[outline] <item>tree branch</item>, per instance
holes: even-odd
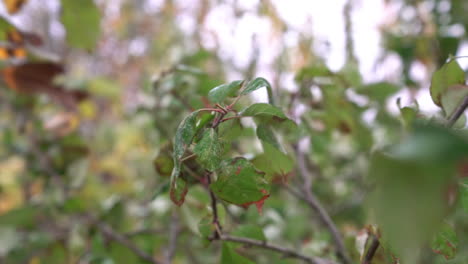
[[[222,231],[222,228],[219,222],[218,214],[217,209],[217,202],[216,197],[210,188],[211,180],[211,176],[212,175],[208,174],[205,176],[207,177],[208,189],[210,195],[211,201],[211,205],[213,213],[213,218],[212,223],[214,224],[215,230],[213,236],[214,239],[219,239],[220,236]]]
[[[219,238],[219,240],[226,241],[235,242],[240,243],[246,245],[262,248],[274,251],[280,253],[284,255],[284,257],[290,258],[294,258],[302,260],[307,263],[316,264],[335,264],[332,261],[316,257],[311,257],[301,254],[294,250],[271,244],[265,241],[256,240],[248,238],[231,236],[230,235],[222,234]]]
[[[366,254],[361,263],[364,264],[371,264],[371,262],[380,244],[379,240],[378,239],[375,235],[373,235],[371,244]]]
[[[167,248],[166,255],[166,262],[167,264],[171,264],[177,247],[177,241],[180,231],[179,224],[179,220],[176,211],[173,211],[171,222],[169,229],[169,244]]]
[[[114,230],[109,226],[108,225],[98,221],[96,221],[95,224],[99,231],[109,238],[131,250],[133,253],[143,260],[149,263],[156,264],[163,264],[156,260],[150,255],[145,252],[141,249],[137,247],[134,243],[123,235],[119,233]]]
[[[328,229],[331,234],[335,244],[338,257],[342,260],[343,263],[348,264],[352,263],[350,258],[344,245],[341,235],[333,221],[325,209],[315,195],[311,192],[312,177],[313,177],[308,169],[307,169],[305,161],[305,155],[296,147],[298,168],[303,181],[303,195],[299,195],[298,197],[305,201],[309,206],[318,216],[323,225]]]
[[[458,106],[454,112],[450,117],[447,122],[447,127],[451,128],[461,116],[464,112],[468,106],[468,95],[464,97],[463,100]]]

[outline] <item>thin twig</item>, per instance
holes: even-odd
[[[217,202],[216,197],[213,192],[209,187],[209,186],[211,183],[211,176],[212,175],[208,174],[205,176],[207,177],[208,189],[210,194],[212,210],[213,212],[213,218],[212,223],[214,224],[215,228],[215,230],[213,234],[213,238],[215,239],[219,239],[220,236],[222,231],[222,228],[219,222],[217,207]]]
[[[464,97],[463,100],[458,106],[454,112],[450,117],[447,122],[447,127],[451,128],[461,116],[464,112],[468,106],[468,95]]]
[[[336,248],[338,257],[346,264],[352,263],[350,258],[345,247],[343,240],[340,233],[338,229],[329,215],[316,196],[312,193],[311,188],[311,184],[312,176],[306,166],[305,160],[305,156],[296,145],[297,153],[297,158],[298,168],[303,181],[303,195],[301,195],[303,199],[311,208],[318,216],[323,225],[328,229],[334,241]]]
[[[129,237],[141,235],[148,234],[157,234],[162,232],[166,229],[158,228],[142,228],[133,231],[127,232],[123,234],[124,236]]]
[[[197,156],[195,155],[197,154],[193,153],[185,157],[180,159],[180,162],[183,163],[185,161],[193,158]]]
[[[98,229],[101,232],[107,237],[124,246],[131,250],[131,251],[141,259],[149,263],[156,264],[162,264],[153,258],[153,257],[136,246],[133,242],[123,235],[112,229],[111,227],[104,223],[97,221],[96,221],[95,225]]]
[[[364,264],[371,264],[371,262],[380,244],[379,240],[378,239],[375,235],[372,235],[372,241],[370,246],[366,254],[361,263]]]
[[[177,211],[174,210],[171,219],[171,223],[169,229],[169,244],[166,253],[166,262],[167,264],[171,264],[177,247],[177,240],[180,232],[178,214],[177,216]]]
[[[271,244],[266,241],[256,240],[248,238],[231,236],[224,234],[220,236],[219,240],[235,242],[240,243],[251,246],[267,249],[280,253],[287,258],[294,258],[303,260],[307,263],[316,264],[330,264],[334,263],[334,262],[316,257],[310,257],[302,254],[294,250]]]
[[[239,119],[244,117],[246,116],[230,116],[232,117],[228,117],[221,120],[221,122],[223,122],[234,119]]]

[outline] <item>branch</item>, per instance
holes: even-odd
[[[350,258],[344,245],[341,235],[333,221],[316,196],[312,193],[311,188],[312,181],[311,183],[312,176],[306,166],[304,152],[303,154],[296,145],[297,153],[297,158],[298,166],[303,182],[303,191],[304,195],[296,195],[307,203],[311,208],[318,216],[323,225],[328,229],[331,234],[335,244],[337,252],[338,257],[346,264],[352,263]]]
[[[121,234],[112,229],[111,227],[101,222],[97,221],[95,224],[99,231],[109,238],[131,250],[133,253],[143,260],[149,263],[156,264],[163,264],[156,260],[150,255],[145,252],[141,249],[136,246],[133,242]]]
[[[222,231],[222,228],[219,222],[218,214],[217,209],[217,202],[216,197],[213,192],[210,188],[211,180],[211,175],[209,174],[206,175],[207,178],[208,188],[211,200],[211,204],[213,213],[213,218],[212,223],[214,224],[215,230],[213,236],[214,239],[219,239],[220,236]]]
[[[459,105],[454,112],[450,117],[447,122],[447,127],[451,128],[461,116],[464,112],[468,106],[468,95],[464,97],[462,102]]]
[[[144,234],[156,234],[160,233],[164,231],[164,229],[160,228],[143,228],[128,232],[127,232],[123,234],[125,237],[129,237],[136,236]]]
[[[379,240],[378,239],[375,235],[373,235],[371,244],[366,254],[361,263],[364,264],[371,264],[371,262],[380,244]]]
[[[282,254],[288,258],[294,258],[303,260],[307,263],[314,264],[334,264],[334,262],[316,257],[311,257],[301,254],[294,250],[271,244],[265,241],[250,239],[251,238],[238,237],[222,234],[219,238],[219,240],[226,241],[241,243],[242,244],[271,250]]]
[[[167,248],[166,255],[166,260],[167,264],[171,264],[173,257],[174,257],[177,246],[177,241],[179,234],[180,230],[179,225],[179,220],[176,211],[174,211],[171,218],[171,224],[169,228],[169,244]]]

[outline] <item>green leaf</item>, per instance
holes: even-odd
[[[367,84],[356,89],[356,92],[365,95],[369,97],[370,99],[375,100],[380,103],[384,103],[387,98],[393,94],[399,91],[399,87],[391,83],[385,82],[379,82],[377,83]]]
[[[465,82],[465,73],[456,60],[452,60],[445,64],[438,70],[434,73],[431,80],[430,93],[433,101],[437,105],[442,107],[442,97],[451,86],[459,84],[464,86]]]
[[[209,128],[204,131],[201,140],[195,145],[194,152],[197,156],[197,161],[206,169],[210,171],[216,170],[219,166],[221,162],[222,146],[219,140],[217,132],[214,128]]]
[[[194,111],[185,118],[180,124],[176,132],[174,146],[174,163],[178,166],[177,164],[180,164],[180,160],[184,154],[187,148],[192,142],[195,135],[197,131],[196,127],[197,117],[199,111]]]
[[[267,241],[262,228],[256,225],[248,224],[246,225],[242,225],[232,232],[232,234],[236,236],[249,238],[262,241]]]
[[[410,107],[404,107],[400,109],[401,117],[405,126],[410,126],[416,119],[417,115],[417,111],[414,109]]]
[[[447,166],[460,159],[468,154],[468,142],[458,134],[446,128],[433,125],[422,125],[418,124],[413,129],[412,133],[400,144],[394,145],[390,150],[391,156],[400,160],[409,161],[423,164],[428,163],[439,163]]]
[[[177,205],[179,206],[183,204],[185,199],[186,193],[187,195],[188,189],[187,182],[184,180],[178,177],[177,177],[172,181],[171,179],[170,197],[173,202]],[[180,175],[180,171],[176,173]]]
[[[36,223],[36,219],[40,214],[41,210],[39,208],[32,206],[23,206],[25,207],[16,208],[9,211],[1,215],[0,216],[0,226],[14,226],[20,228],[28,228],[33,227]]]
[[[187,184],[184,180],[179,178],[182,168],[181,159],[185,153],[186,149],[192,142],[195,135],[197,131],[196,127],[197,115],[200,111],[194,111],[183,120],[177,129],[175,137],[173,159],[174,157],[174,167],[172,171],[171,178],[171,182],[170,195],[171,199],[174,203],[178,205],[182,205],[186,194],[188,189]]]
[[[272,89],[270,83],[265,79],[261,77],[259,77],[251,81],[246,85],[244,90],[241,93],[241,95],[246,95],[261,88],[265,87],[267,90],[269,103],[274,105],[274,101]]]
[[[301,69],[300,69],[298,73],[296,74],[295,79],[297,82],[301,82],[305,79],[310,79],[316,77],[324,77],[331,76],[334,74],[324,65],[315,65],[311,66],[308,66]]]
[[[273,131],[269,125],[264,124],[260,124],[257,126],[256,133],[258,138],[263,142],[265,142],[273,146],[279,150],[281,150],[280,144],[279,143]]]
[[[219,172],[217,180],[209,186],[217,197],[227,202],[242,206],[246,208],[252,204],[256,204],[258,209],[260,211],[265,199],[269,197],[269,192],[270,186],[264,177],[265,173],[257,171],[252,164],[252,163],[244,158],[234,158],[222,162],[221,166],[223,169]]]
[[[113,262],[111,263],[120,264],[137,263],[141,263],[140,260],[136,254],[131,250],[127,247],[118,243],[111,242],[109,248],[106,253],[113,258]]]
[[[460,202],[462,207],[467,214],[468,212],[468,178],[463,178],[460,182]]]
[[[220,263],[223,264],[253,264],[255,263],[246,258],[240,255],[235,252],[230,244],[225,242],[222,247],[222,251]]]
[[[441,100],[441,105],[445,115],[448,118],[453,115],[458,106],[462,103],[463,99],[468,95],[468,86],[464,85],[456,85],[451,87],[442,95]],[[466,118],[463,114],[457,121],[453,127],[461,128],[465,127],[466,122]]]
[[[203,217],[198,224],[198,230],[202,237],[207,238],[211,235],[212,235],[215,230],[215,227],[211,218],[212,217]]]
[[[232,82],[228,84],[223,84],[214,88],[208,92],[208,97],[212,102],[219,103],[223,102],[227,97],[232,97],[236,96],[237,92],[240,88],[244,82],[243,80],[238,80]]]
[[[153,165],[157,173],[162,176],[170,176],[172,171],[174,167],[174,160],[169,154],[169,153],[164,152],[160,152],[155,158],[153,161]]]
[[[285,180],[294,167],[294,162],[291,157],[286,154],[282,152],[277,148],[266,142],[262,142],[263,146],[264,152],[253,159],[252,162],[256,168],[266,173],[267,179],[275,179],[276,177],[280,177],[280,179]]]
[[[435,253],[442,255],[448,260],[454,258],[457,251],[458,244],[458,240],[455,232],[451,226],[445,223],[442,228],[434,237],[431,244],[431,247]]]
[[[376,221],[382,231],[382,237],[401,258],[403,263],[417,263],[418,256],[416,252],[429,241],[439,229],[448,210],[448,202],[443,198],[451,182],[455,179],[457,162],[468,154],[467,143],[460,137],[448,129],[432,126],[416,126],[408,137],[402,142],[393,146],[386,152],[378,152],[372,157],[369,175],[374,182],[375,188],[369,198],[369,203]]]
[[[78,1],[74,0],[62,0],[62,22],[67,31],[66,36],[68,42],[72,47],[88,50],[92,50],[96,44],[100,34],[100,12],[93,0],[82,0]]]
[[[245,109],[240,112],[241,117],[242,116],[247,116],[265,118],[273,118],[274,120],[283,121],[287,119],[286,115],[285,115],[281,109],[277,107],[270,104],[264,103],[257,103],[251,105]]]

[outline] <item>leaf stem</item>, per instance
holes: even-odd
[[[193,158],[197,156],[196,155],[195,153],[192,154],[187,156],[181,159],[180,160],[181,163],[185,162],[185,161]]]
[[[212,112],[214,111],[219,113],[223,113],[225,112],[221,109],[213,108],[202,108],[197,110],[198,111],[205,111]]]
[[[243,116],[234,116],[226,118],[225,118],[220,121],[223,122],[234,119],[239,119],[245,117]]]
[[[371,262],[380,244],[379,240],[378,239],[375,235],[372,235],[372,241],[370,246],[366,254],[361,263],[364,264],[371,264]]]
[[[462,101],[458,106],[454,112],[450,117],[447,122],[446,126],[450,128],[452,127],[461,116],[464,112],[468,106],[468,95],[464,97]]]

